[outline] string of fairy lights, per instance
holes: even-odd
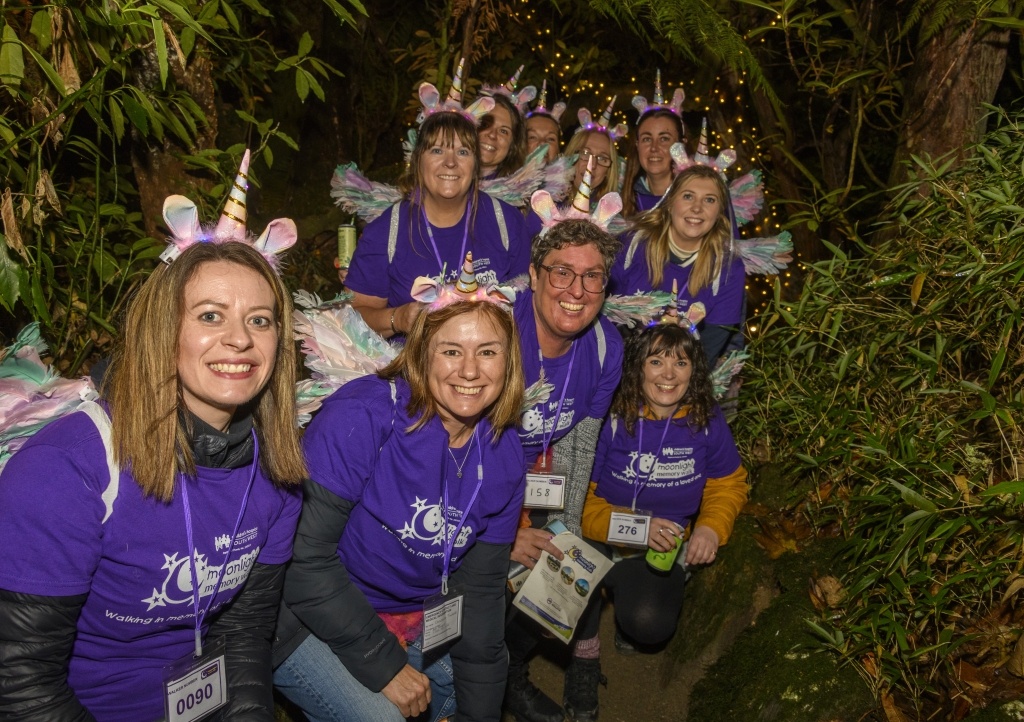
[[[735,108],[735,116],[729,120],[723,133],[708,125],[708,144],[710,148],[735,148],[739,160],[729,169],[733,178],[745,172],[743,163],[746,159],[752,168],[770,168],[770,157],[757,138],[758,127],[746,123],[744,116],[745,101],[741,94],[733,95],[731,107],[727,90],[721,76],[717,76],[707,90],[699,89],[695,79],[672,82],[662,75],[663,96],[668,99],[676,87],[683,87],[687,92],[683,108],[684,114],[703,113],[705,117],[712,112],[714,103],[724,110],[729,107]],[[612,101],[613,94],[608,91],[605,82],[582,77],[575,80],[567,79],[576,60],[574,52],[560,49],[552,38],[552,27],[536,29],[536,40],[530,49],[542,59],[547,52],[544,68],[546,77],[557,80],[561,98],[600,112]],[[756,335],[758,328],[757,316],[767,308],[773,296],[775,277],[755,276],[748,278],[746,289],[752,306],[748,315],[748,332]],[[777,234],[783,229],[776,208],[770,201],[770,190],[765,188],[765,208],[757,223],[740,231],[743,237],[758,237]],[[631,93],[628,100],[637,95],[652,97],[654,78],[630,77]],[[529,22],[538,22],[528,0],[519,0],[523,10],[513,14]],[[612,115],[612,124],[625,121],[632,131],[634,126],[626,111],[615,109]],[[792,270],[787,269],[778,276],[783,289],[788,289],[795,281]],[[738,86],[746,86],[746,72],[742,71],[737,81]],[[620,100],[616,103],[628,108],[629,103]],[[690,137],[690,146],[695,145],[696,137]],[[549,107],[556,101],[548,98]],[[650,87],[639,87],[646,82]],[[797,256],[794,263],[801,263]]]

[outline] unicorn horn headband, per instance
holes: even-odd
[[[415,279],[411,291],[411,296],[417,301],[428,304],[431,312],[461,301],[486,302],[499,305],[511,311],[511,304],[515,299],[516,294],[514,286],[490,284],[485,287],[480,286],[473,269],[472,252],[467,252],[457,281],[453,284],[444,284],[441,279],[422,276]]]
[[[538,102],[532,111],[526,113],[526,117],[531,117],[535,115],[545,115],[550,117],[558,124],[562,115],[566,109],[566,103],[562,102],[557,102],[549,111],[546,105],[547,96],[546,85],[546,79],[543,79],[542,86]]]
[[[557,205],[549,192],[543,189],[535,191],[531,198],[531,206],[540,218],[542,223],[542,228],[539,235],[543,236],[557,224],[567,220],[576,219],[588,220],[607,232],[611,220],[623,209],[620,195],[616,192],[607,193],[600,200],[592,214],[590,209],[591,185],[591,175],[594,159],[592,155],[588,160],[587,170],[571,206],[563,211]]]
[[[655,88],[653,102],[649,103],[645,97],[639,94],[634,97],[631,103],[639,112],[638,125],[647,113],[662,109],[670,111],[681,118],[682,106],[686,95],[682,88],[677,88],[674,92],[670,102],[665,102],[662,90],[660,68],[656,71]]]
[[[494,108],[494,98],[484,97],[479,98],[467,107],[462,105],[464,59],[460,59],[452,84],[446,99],[442,103],[439,91],[433,84],[425,82],[418,88],[418,94],[423,107],[416,120],[420,125],[428,116],[441,112],[457,112],[475,125],[479,125],[480,119]]]
[[[704,118],[697,150],[692,159],[689,157],[682,143],[674,143],[670,149],[670,155],[673,160],[674,169],[677,174],[690,167],[697,165],[707,166],[715,169],[724,179],[726,170],[736,161],[737,155],[734,149],[723,149],[716,158],[712,159],[709,154],[707,140],[707,119]]]
[[[585,108],[581,108],[578,112],[578,118],[580,125],[576,132],[589,131],[598,131],[607,134],[612,141],[615,141],[626,136],[628,132],[628,126],[624,123],[620,123],[613,128],[610,126],[611,120],[611,116],[617,96],[613,96],[610,103],[602,114],[597,122],[593,121],[590,111]]]
[[[246,149],[220,218],[215,226],[205,228],[199,223],[198,210],[194,202],[184,196],[172,195],[165,199],[163,210],[164,221],[171,233],[168,246],[160,256],[161,260],[169,264],[191,245],[206,242],[215,243],[240,242],[253,246],[277,271],[279,264],[278,255],[296,243],[298,235],[294,220],[282,218],[271,221],[259,237],[252,239],[246,228],[246,198],[250,152]]]

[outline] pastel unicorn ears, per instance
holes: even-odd
[[[686,95],[682,88],[676,88],[670,102],[666,103],[663,96],[661,81],[660,68],[656,73],[654,98],[652,102],[648,102],[645,96],[637,94],[630,103],[639,113],[638,124],[648,112],[663,109],[668,110],[681,118],[682,106]]]
[[[694,165],[702,165],[715,168],[724,179],[726,169],[735,163],[737,155],[734,149],[723,149],[714,160],[708,155],[707,134],[707,121],[705,117],[703,123],[697,150],[693,158],[689,157],[682,143],[676,143],[671,146],[670,152],[675,172],[678,173]]]
[[[461,58],[446,100],[441,103],[439,90],[432,84],[425,82],[418,88],[418,94],[423,107],[418,116],[417,122],[421,124],[430,115],[440,112],[455,112],[461,114],[475,125],[479,125],[480,119],[494,108],[494,98],[480,97],[468,107],[462,106],[464,59]]]
[[[538,102],[532,111],[526,113],[526,117],[530,117],[536,115],[546,115],[554,119],[556,123],[560,122],[560,118],[566,109],[566,103],[562,102],[558,102],[549,110],[546,106],[547,99],[546,82],[544,78]]]
[[[585,108],[580,108],[577,115],[580,125],[576,133],[587,130],[594,130],[605,133],[609,136],[612,141],[615,141],[626,136],[628,132],[628,126],[624,123],[620,123],[614,127],[610,127],[612,113],[617,96],[613,96],[611,101],[603,112],[598,121],[593,121],[590,111]]]
[[[516,293],[514,287],[495,284],[488,285],[485,289],[480,287],[473,270],[472,252],[467,252],[457,281],[453,284],[444,284],[442,279],[422,276],[416,278],[411,289],[411,295],[414,300],[430,305],[430,310],[437,310],[456,302],[463,301],[486,302],[507,306],[515,300]]]
[[[171,263],[180,253],[193,244],[203,242],[223,243],[232,241],[250,244],[276,269],[278,265],[278,255],[295,244],[298,238],[297,227],[291,219],[283,218],[273,220],[255,241],[251,241],[246,229],[247,210],[246,205],[250,152],[247,148],[244,154],[221,215],[215,227],[205,230],[200,223],[196,204],[185,196],[173,195],[164,199],[163,218],[171,234],[169,244],[159,258],[166,263]]]
[[[544,236],[552,227],[565,220],[576,219],[588,220],[607,231],[611,220],[622,211],[622,203],[620,195],[614,192],[605,194],[598,203],[592,214],[590,209],[591,193],[591,180],[594,159],[592,155],[588,160],[588,164],[580,186],[570,207],[563,211],[560,210],[548,191],[542,189],[535,191],[531,198],[531,206],[543,224],[539,235]]]

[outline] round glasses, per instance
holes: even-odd
[[[541,265],[540,267],[548,272],[551,285],[558,289],[567,289],[573,285],[577,277],[581,278],[584,290],[591,293],[598,293],[603,292],[608,282],[608,278],[605,273],[598,271],[590,271],[579,274],[569,268],[562,266],[551,266]]]
[[[594,156],[589,149],[584,148],[579,151],[579,157],[585,164],[592,155],[593,155],[595,161],[599,165],[603,167],[610,167],[612,163],[611,157],[607,155],[595,155]]]

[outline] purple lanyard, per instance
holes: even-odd
[[[479,424],[476,425],[472,441],[477,442],[478,454],[478,463],[477,468],[478,482],[467,506],[463,512],[461,519],[453,533],[449,535],[448,512],[449,507],[447,461],[444,465],[445,469],[443,479],[443,501],[444,505],[443,516],[447,539],[445,543],[441,594],[446,597],[448,593],[448,579],[450,575],[450,565],[455,543],[467,519],[481,489],[483,481],[482,449],[479,440]]]
[[[541,404],[542,426],[542,452],[541,457],[546,466],[547,452],[552,438],[557,428],[570,380],[577,347],[576,342],[572,342],[572,349],[564,383],[559,402],[553,422],[551,431],[547,434],[543,434],[543,430],[546,425],[546,416],[545,412],[546,402]],[[543,353],[538,349],[540,361],[541,369],[543,372]]]
[[[635,513],[637,501],[639,494],[653,475],[657,467],[661,451],[663,447],[668,428],[671,424],[674,413],[666,419],[666,425],[655,453],[655,457],[652,463],[651,469],[647,474],[645,478],[641,481],[640,465],[643,457],[643,432],[644,420],[642,416],[639,420],[638,444],[638,457],[637,461],[638,465],[637,478],[634,484],[633,500],[631,509]]]
[[[189,565],[191,574],[193,603],[195,618],[195,657],[202,657],[202,650],[201,620],[199,612],[199,599],[200,593],[195,566],[195,559],[196,553],[193,540],[192,522],[185,475],[179,475],[181,486],[187,538],[190,553],[189,558]],[[254,454],[250,478],[243,497],[241,506],[229,544],[224,556],[224,562],[218,575],[216,584],[203,611],[203,616],[207,614],[218,591],[243,517],[249,495],[252,488],[258,463],[258,439],[253,428]]]
[[[427,232],[428,237],[438,264],[440,274],[445,275],[445,265],[435,241],[430,223],[426,213],[425,206],[421,205],[422,216]],[[470,202],[467,198],[466,210],[463,217],[464,227],[464,233],[462,241],[460,253],[457,263],[460,269],[465,258],[469,224]]]

